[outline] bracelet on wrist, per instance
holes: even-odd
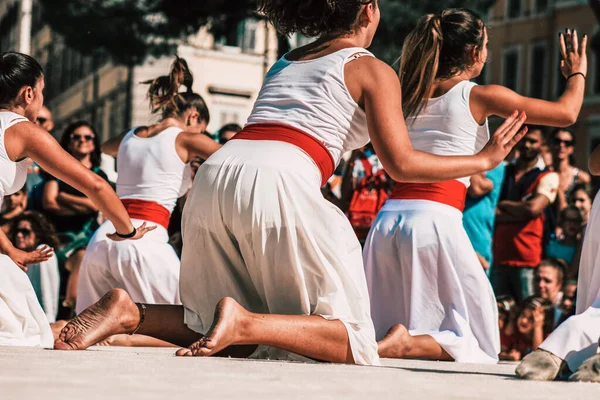
[[[575,76],[580,75],[584,78],[585,81],[586,79],[586,75],[581,72],[577,72],[575,73],[574,73],[568,76],[566,80],[568,81],[571,78]]]
[[[132,232],[128,234],[120,234],[119,232],[115,232],[118,237],[124,239],[128,239],[134,237],[137,233],[137,231],[135,227],[134,227]]]

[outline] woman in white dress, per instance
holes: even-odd
[[[179,287],[180,261],[170,244],[167,230],[171,214],[179,197],[183,196],[192,184],[189,162],[194,155],[206,159],[221,146],[204,134],[183,131],[199,124],[208,122],[208,110],[201,96],[192,92],[193,78],[184,59],[176,58],[169,74],[150,81],[149,97],[153,112],[162,112],[162,121],[154,126],[133,128],[102,145],[103,152],[116,156],[119,174],[116,184],[116,191],[135,224],[146,222],[158,227],[141,240],[133,242],[114,242],[106,238],[106,233],[115,230],[110,221],[105,222],[94,235],[88,245],[82,264],[79,279],[76,310],[78,314],[97,301],[110,289],[119,288],[126,290],[134,301],[155,304],[180,304]],[[180,86],[185,86],[188,90],[181,93]]]
[[[482,153],[471,157],[439,157],[412,150],[402,116],[399,81],[393,70],[364,49],[372,42],[380,17],[377,1],[352,0],[307,2],[298,0],[262,0],[260,9],[284,35],[297,31],[320,38],[283,56],[268,72],[246,127],[212,156],[199,169],[184,210],[182,227],[181,306],[135,304],[124,291],[113,290],[63,328],[56,349],[83,349],[115,333],[141,333],[186,347],[176,353],[182,356],[236,355],[283,359],[304,357],[331,362],[375,365],[379,363],[359,242],[344,214],[321,196],[320,187],[327,181],[344,152],[364,146],[371,139],[384,168],[396,180],[431,181],[467,175],[496,166],[524,133],[517,133],[524,119],[509,118]]]
[[[116,232],[108,234],[113,240],[138,239],[151,229],[144,225],[135,229],[119,199],[109,185],[83,166],[64,151],[52,136],[33,123],[43,103],[44,76],[41,66],[31,57],[20,53],[9,52],[0,54],[0,201],[4,196],[15,192],[23,186],[26,179],[28,158],[30,158],[51,174],[65,181],[85,193],[114,224]],[[52,248],[44,247],[32,252],[24,252],[14,247],[4,233],[0,231],[0,307],[0,345],[37,346],[52,347],[53,337],[49,324],[28,278],[23,271],[27,265],[40,263],[52,257]]]
[[[469,175],[460,178],[431,184],[397,183],[391,196],[378,215],[365,244],[364,259],[371,301],[371,311],[382,357],[435,359],[477,363],[496,363],[500,352],[497,309],[493,290],[462,225],[462,212],[469,183]],[[474,155],[482,149],[489,137],[487,117],[491,115],[508,116],[515,109],[523,110],[529,123],[564,127],[576,121],[583,99],[586,37],[579,50],[576,34],[568,32],[566,41],[576,49],[567,58],[563,51],[562,72],[568,80],[564,94],[555,102],[522,97],[511,90],[497,85],[479,86],[469,81],[479,75],[487,59],[487,35],[484,23],[474,12],[463,9],[448,9],[436,14],[430,14],[421,18],[404,43],[400,71],[404,109],[411,141],[415,149],[439,155]],[[565,42],[561,35],[562,49]]]

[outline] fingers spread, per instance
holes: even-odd
[[[572,49],[574,53],[578,53],[579,49],[579,45],[578,40],[577,31],[574,29],[572,33]]]
[[[567,58],[566,50],[565,35],[561,33],[559,33],[559,44],[561,57],[563,60]]]

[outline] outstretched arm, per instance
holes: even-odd
[[[565,92],[555,101],[549,101],[521,96],[508,88],[498,85],[475,86],[471,91],[470,106],[474,116],[481,124],[489,115],[497,115],[503,117],[509,116],[515,109],[522,110],[526,113],[528,123],[542,125],[564,127],[574,124],[578,117],[583,101],[585,89],[585,78],[581,75],[573,75],[567,82]],[[578,41],[577,32],[568,30],[566,35],[560,34],[561,71],[566,78],[576,73],[587,74],[587,36],[584,36],[580,47]]]
[[[31,252],[26,252],[18,249],[14,246],[6,235],[3,230],[0,229],[0,253],[4,254],[11,258],[19,268],[27,272],[27,265],[41,263],[39,262],[47,261],[53,254],[53,249],[47,246],[44,246]]]
[[[25,122],[14,125],[4,133],[11,140],[7,140],[7,151],[12,160],[29,157],[41,166],[44,170],[85,194],[102,212],[114,224],[116,231],[122,234],[131,233],[134,229],[127,212],[116,194],[105,180],[84,166],[63,150],[53,137],[44,130],[29,122]],[[143,226],[133,238],[140,238],[150,229]],[[112,234],[111,238],[119,239]]]
[[[188,163],[194,156],[198,156],[203,159],[208,159],[211,155],[222,147],[222,146],[209,137],[201,133],[184,131],[177,136],[176,143],[176,148],[179,155],[183,162]]]
[[[115,137],[109,139],[101,145],[101,151],[109,156],[116,157],[118,153],[119,147],[123,139],[128,131],[125,131]]]
[[[385,169],[392,179],[402,182],[436,182],[468,176],[494,168],[503,160],[512,148],[525,135],[525,130],[519,130],[526,118],[525,114],[513,113],[495,133],[488,144],[479,154],[472,156],[438,156],[418,151],[412,147],[403,115],[400,84],[399,80],[392,68],[380,61],[369,57],[362,57],[346,65],[346,84],[357,101],[363,100],[368,122],[369,133],[376,152]]]

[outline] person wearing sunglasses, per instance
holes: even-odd
[[[560,211],[568,206],[568,200],[571,192],[577,183],[587,183],[591,182],[589,174],[581,170],[573,165],[573,155],[575,147],[575,137],[572,132],[567,129],[561,128],[557,128],[552,131],[548,138],[553,161],[552,168],[559,176],[559,189],[555,206],[555,215],[558,215]]]
[[[66,284],[61,290],[61,294],[64,298],[61,311],[61,318],[68,318],[76,302],[79,267],[87,245],[94,231],[99,227],[98,220],[98,208],[85,195],[62,180],[54,178],[46,179],[44,184],[42,206],[44,211],[55,227],[61,239],[61,249],[57,252],[63,268],[61,272],[63,280]],[[68,125],[61,137],[60,143],[64,150],[76,159],[86,168],[90,170],[108,183],[108,177],[100,167],[101,159],[101,151],[99,138],[92,126],[84,121],[77,121]]]
[[[60,243],[52,225],[46,217],[40,213],[33,211],[28,211],[21,214],[12,221],[11,240],[17,249],[30,252],[44,246],[49,246],[56,249]],[[57,317],[59,302],[59,286],[60,280],[58,264],[56,255],[52,255],[48,260],[40,262],[36,264],[29,265],[26,272],[31,282],[38,300],[47,318],[49,323],[55,323]]]

